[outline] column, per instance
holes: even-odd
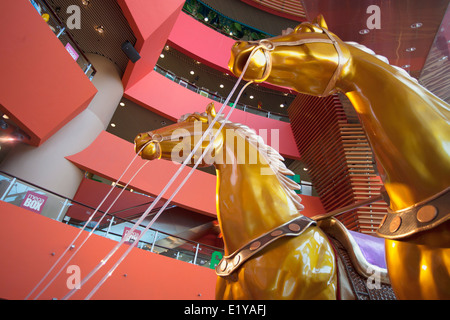
[[[83,177],[84,172],[68,161],[65,157],[79,152],[91,144],[102,130],[106,129],[123,95],[123,87],[120,74],[116,66],[109,59],[93,54],[89,54],[88,58],[97,71],[92,83],[96,86],[98,92],[87,108],[68,123],[39,147],[22,144],[15,147],[0,165],[0,170],[54,192],[69,198],[73,197]]]

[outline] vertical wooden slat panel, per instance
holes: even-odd
[[[381,182],[376,174],[373,155],[365,133],[361,125],[352,119],[348,120],[338,95],[321,98],[306,95],[298,94],[288,111],[295,140],[302,159],[306,164],[314,186],[326,211],[331,211],[380,194]],[[338,217],[349,229],[366,233],[374,233],[387,211],[387,204],[380,201],[342,215]]]

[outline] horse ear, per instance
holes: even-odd
[[[321,28],[329,30],[328,29],[328,28],[324,18],[322,14],[320,14],[313,20],[313,24],[316,24],[320,26]]]
[[[206,108],[207,115],[211,116],[213,118],[217,117],[216,116],[216,111],[214,105],[214,103],[210,102],[212,103],[208,104],[207,109]]]

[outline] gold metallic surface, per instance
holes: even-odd
[[[417,219],[421,222],[429,222],[433,220],[437,215],[437,209],[436,207],[431,205],[427,205],[427,206],[421,208],[417,213]]]
[[[443,299],[450,300],[450,220],[431,230],[433,232],[423,232],[412,236],[400,241],[386,239],[386,258],[392,286],[398,299],[433,299],[431,300]]]
[[[217,177],[217,213],[224,240],[226,256],[250,242],[255,251],[261,244],[252,240],[299,216],[299,199],[295,192],[289,193],[286,186],[280,182],[285,177],[283,171],[275,173],[268,162],[269,156],[260,154],[267,147],[263,142],[249,143],[256,139],[248,128],[237,124],[227,123],[219,133],[214,142],[214,149],[209,160],[216,167]],[[280,239],[259,251],[231,275],[225,278],[218,277],[216,291],[216,299],[336,299],[337,275],[334,252],[324,232],[316,226],[310,226],[299,236]],[[215,115],[214,109],[210,106],[205,114],[193,114],[174,125],[138,135],[135,140],[136,153],[148,143],[140,153],[142,158],[151,160],[160,158],[174,161],[174,150],[179,143],[188,142],[192,150],[199,138]],[[218,268],[223,271],[228,267],[228,263],[223,260]],[[175,139],[174,134],[185,133],[183,139]],[[258,156],[250,162],[250,157],[255,151]],[[216,132],[221,126],[217,121],[214,125]],[[273,159],[275,163],[280,162],[280,170],[283,170],[281,161]],[[184,161],[188,153],[176,161]],[[208,142],[204,142],[201,149],[205,149]]]
[[[244,80],[266,81],[273,84],[292,88],[300,93],[322,96],[339,91],[345,93],[357,112],[377,160],[377,166],[390,200],[390,209],[394,212],[410,207],[441,192],[450,186],[450,106],[435,96],[402,71],[386,63],[360,46],[345,43],[328,31],[324,19],[320,17],[313,23],[302,23],[290,34],[263,40],[264,45],[255,61],[250,62],[251,70],[244,75]],[[388,252],[388,267],[393,287],[399,298],[449,298],[450,278],[450,242],[442,230],[448,227],[449,221],[433,229],[420,232],[417,236],[424,242],[409,241],[412,237],[400,241],[386,240],[386,248]],[[257,43],[240,41],[233,46],[229,66],[234,75],[240,75],[243,66]],[[398,229],[401,222],[396,218],[392,229]],[[443,289],[445,283],[447,290]]]
[[[394,232],[398,230],[402,222],[402,219],[398,216],[391,221],[389,228],[390,232]]]

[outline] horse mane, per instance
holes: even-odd
[[[264,158],[273,172],[285,192],[293,202],[298,211],[304,210],[304,206],[301,203],[301,199],[294,190],[299,190],[301,186],[286,176],[292,176],[295,174],[290,170],[288,169],[284,163],[284,158],[273,148],[265,143],[262,137],[258,135],[254,129],[252,129],[245,125],[239,123],[235,123],[228,120],[225,120],[222,114],[216,116],[218,123],[226,123],[226,125],[234,129],[237,134],[238,134],[258,150],[260,155]],[[185,114],[177,122],[181,122],[187,119],[191,114]],[[195,112],[194,114],[204,117],[208,117],[207,112],[201,113]]]
[[[397,66],[393,65],[390,64],[388,59],[384,56],[376,54],[373,50],[367,47],[366,46],[356,42],[349,41],[347,42],[343,42],[346,44],[354,47],[375,57],[384,62],[390,66],[394,68],[404,76],[413,81],[416,83],[418,83],[417,79],[414,78],[409,75],[404,69]]]

